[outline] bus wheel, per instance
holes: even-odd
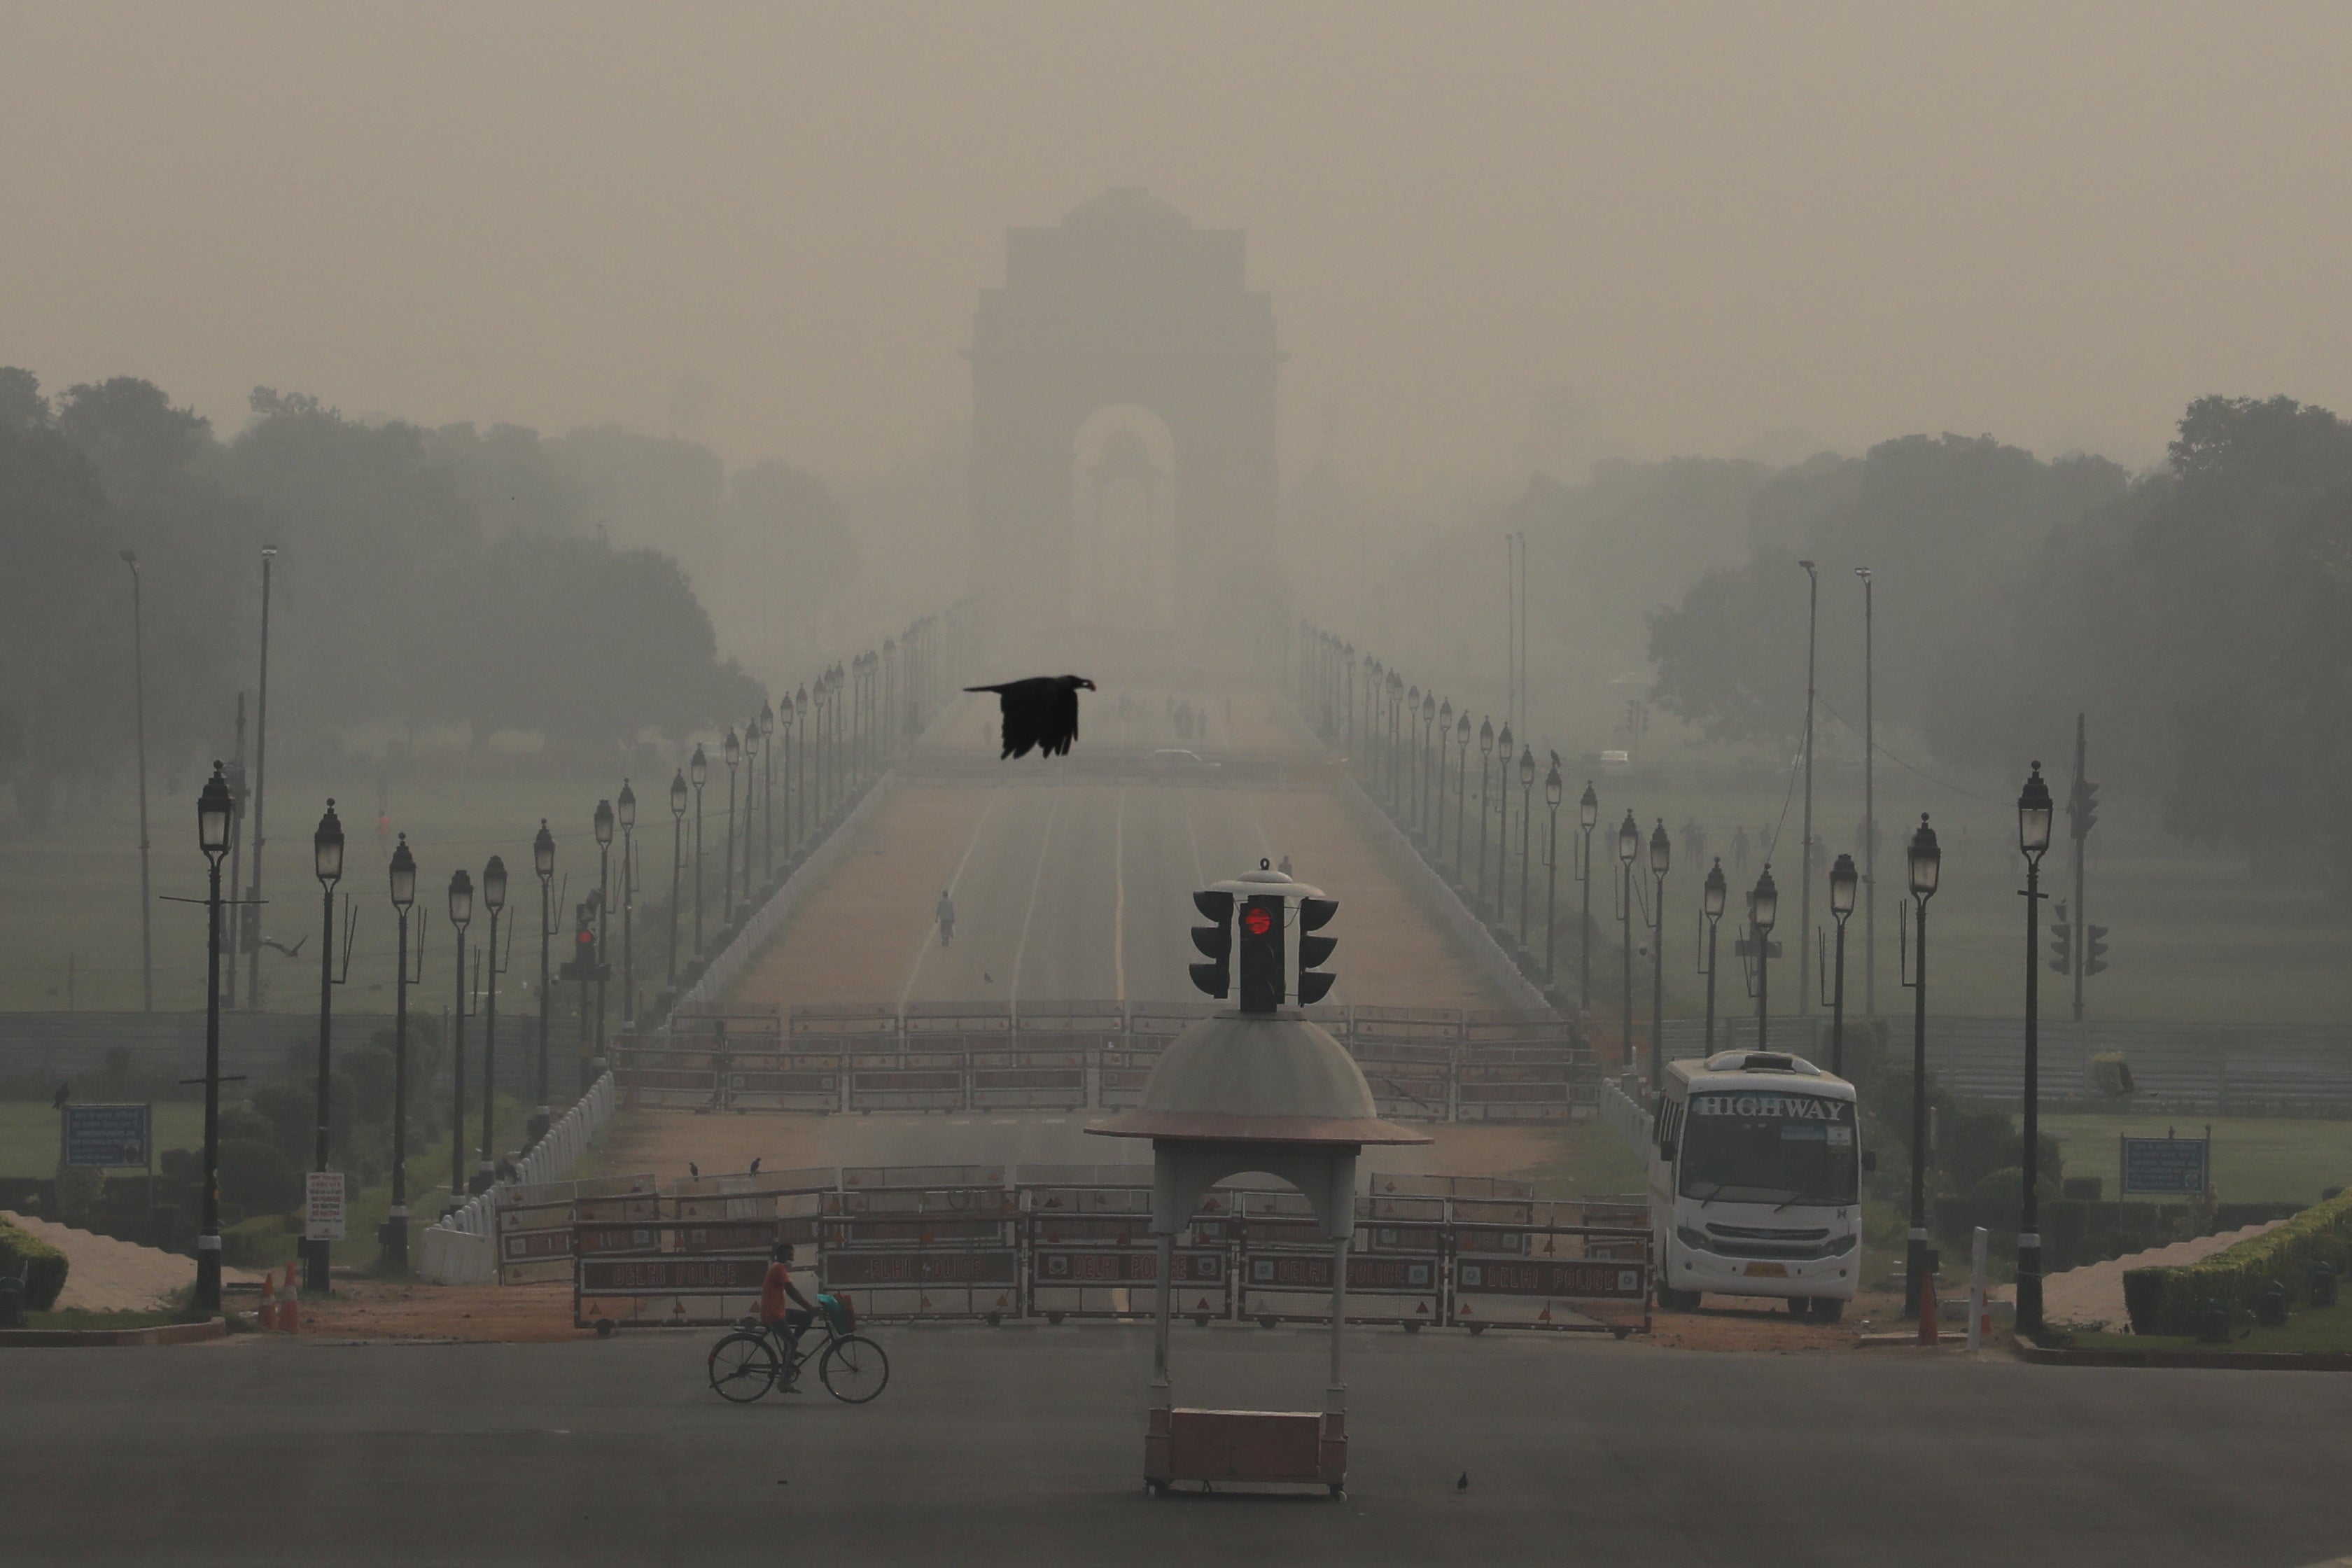
[[[1700,1303],[1700,1293],[1662,1287],[1657,1291],[1658,1306],[1666,1310],[1683,1312],[1696,1311]]]
[[[1845,1301],[1839,1298],[1823,1297],[1812,1299],[1812,1314],[1814,1321],[1826,1324],[1835,1324],[1841,1321]]]

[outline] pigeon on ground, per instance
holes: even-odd
[[[1457,1491],[1466,1490],[1469,1486],[1469,1482],[1466,1470],[1464,1470],[1457,1480],[1456,1487]]]
[[[690,1161],[688,1164],[689,1175],[694,1178],[698,1178],[699,1174],[698,1166],[694,1163]]]
[[[1002,760],[1024,756],[1034,747],[1044,757],[1066,754],[1078,732],[1078,689],[1096,690],[1093,680],[1073,675],[1058,675],[964,689],[971,692],[993,692],[999,696],[1002,720]]]
[[[749,1173],[757,1174],[760,1169],[761,1162],[760,1157],[755,1157],[751,1160],[749,1169]]]

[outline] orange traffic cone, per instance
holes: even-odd
[[[1917,1343],[1923,1346],[1934,1347],[1938,1344],[1938,1310],[1933,1274],[1922,1274],[1918,1306],[1919,1322]]]
[[[258,1329],[265,1333],[276,1331],[278,1310],[276,1303],[274,1275],[266,1275],[262,1286],[261,1299],[257,1316]]]

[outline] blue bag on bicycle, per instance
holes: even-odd
[[[845,1336],[854,1331],[856,1325],[855,1309],[848,1301],[829,1293],[820,1292],[815,1299],[818,1306],[824,1311],[834,1332]]]

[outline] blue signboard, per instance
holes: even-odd
[[[64,1163],[70,1167],[148,1167],[152,1166],[151,1107],[146,1104],[68,1105],[63,1108]]]
[[[2210,1139],[2122,1137],[2122,1192],[2126,1194],[2178,1196],[2197,1196],[2208,1191]]]

